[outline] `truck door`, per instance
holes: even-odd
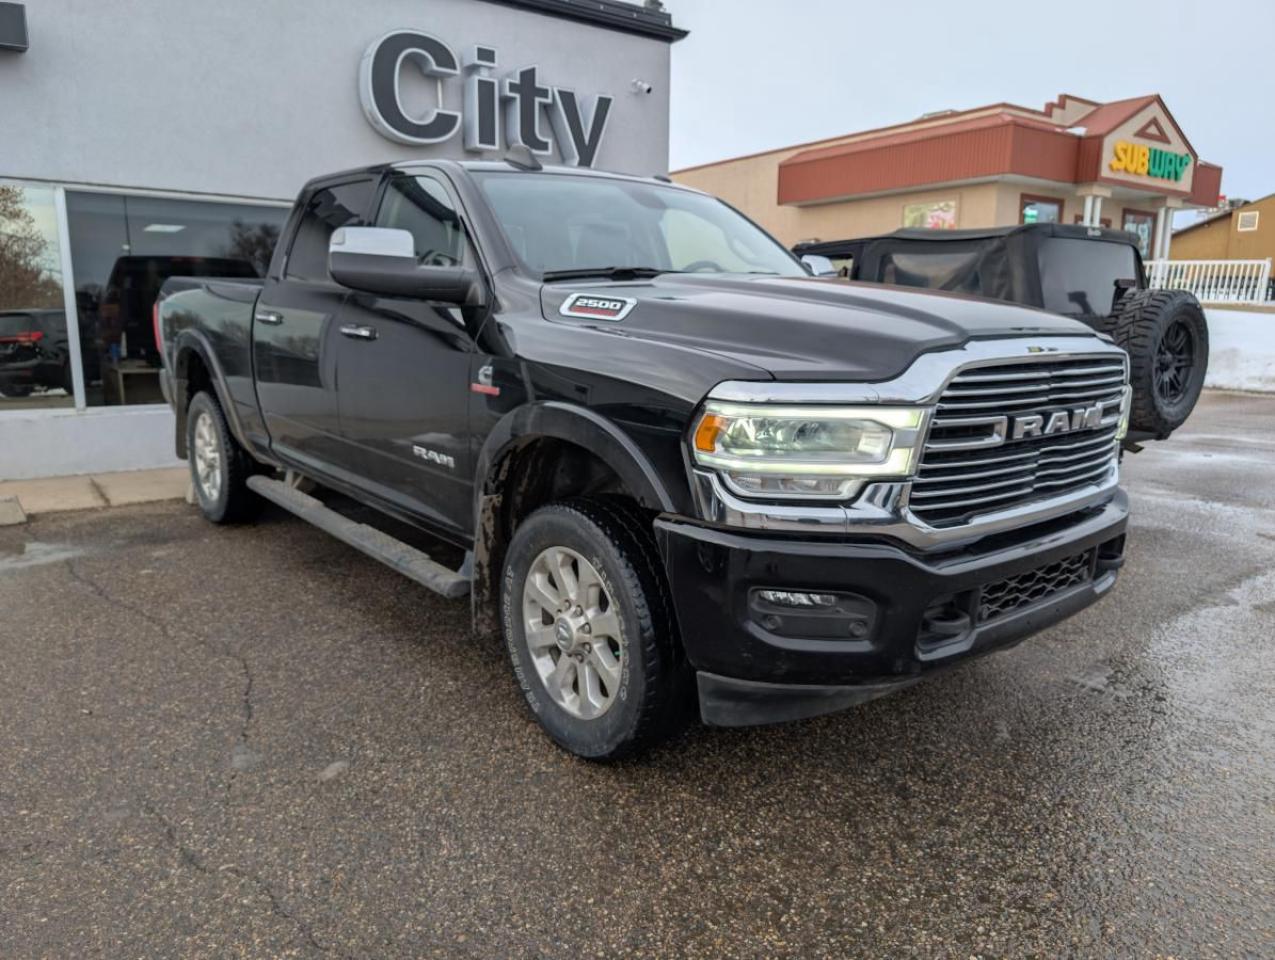
[[[375,177],[365,176],[317,185],[305,198],[280,275],[270,274],[254,311],[253,346],[258,400],[275,454],[301,467],[312,466],[324,471],[340,464],[343,448],[340,438],[336,383],[336,317],[348,293],[329,277],[327,265],[328,244],[331,233],[340,226],[363,223],[377,186]]]
[[[467,411],[474,344],[467,327],[467,307],[351,292],[342,310],[337,344],[341,428],[358,481],[375,495],[464,537],[472,528],[472,474]],[[414,236],[417,259],[425,265],[477,264],[450,187],[438,176],[418,171],[390,176],[373,225],[407,230]]]

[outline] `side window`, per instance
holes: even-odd
[[[374,226],[407,230],[414,238],[416,255],[420,264],[432,266],[456,266],[472,262],[464,227],[449,195],[440,182],[429,176],[400,176],[390,180]]]
[[[331,235],[337,228],[362,221],[370,203],[376,182],[369,179],[320,188],[309,198],[290,249],[285,274],[289,279],[317,282],[329,282],[328,265],[328,246]]]

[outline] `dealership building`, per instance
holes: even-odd
[[[0,480],[160,466],[174,461],[172,416],[160,397],[151,310],[158,287],[172,275],[262,276],[294,195],[308,178],[346,168],[423,158],[492,159],[521,144],[549,161],[653,176],[667,171],[670,45],[684,35],[660,7],[603,0],[225,0],[132,0],[125,16],[114,5],[62,0],[0,4]]]
[[[894,126],[717,162],[675,172],[673,179],[724,197],[790,245],[807,240],[829,241],[877,235],[905,227],[956,229],[1044,222],[1077,223],[1127,230],[1138,237],[1144,257],[1168,258],[1175,210],[1217,206],[1222,168],[1203,161],[1161,98],[1155,94],[1106,104],[1064,94],[1040,110],[1004,103],[960,111],[946,110]]]

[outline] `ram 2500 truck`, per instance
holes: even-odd
[[[263,281],[169,279],[154,317],[180,456],[189,459],[199,507],[216,524],[246,519],[265,497],[449,598],[469,595],[477,634],[501,634],[521,693],[546,732],[567,751],[608,760],[651,744],[697,714],[711,725],[745,725],[810,717],[865,702],[973,656],[1010,646],[1092,604],[1114,586],[1124,547],[1128,500],[1118,486],[1119,450],[1130,407],[1127,354],[1080,322],[1037,310],[949,294],[814,278],[774,239],[720,200],[667,182],[573,169],[543,169],[528,155],[503,162],[419,162],[357,170],[313,180],[302,191]],[[456,555],[447,566],[416,542],[422,530]]]

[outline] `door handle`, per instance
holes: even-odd
[[[375,328],[370,326],[348,324],[340,326],[339,331],[342,335],[353,339],[372,340],[376,340],[378,335]]]
[[[278,325],[282,324],[284,319],[282,314],[274,311],[257,311],[254,319],[258,322],[270,325]]]

